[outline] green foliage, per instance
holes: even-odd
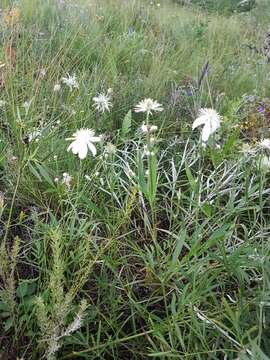
[[[187,4],[188,5],[195,5],[207,10],[217,12],[223,14],[231,14],[234,12],[240,12],[251,11],[256,5],[256,0],[217,0],[219,1],[213,0],[174,0],[175,2],[180,4],[183,5]]]

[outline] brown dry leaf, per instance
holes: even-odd
[[[4,79],[4,75],[5,69],[6,64],[1,62],[0,60],[0,89],[4,87],[4,83],[5,83]]]
[[[5,82],[4,75],[3,73],[0,73],[0,89],[4,87],[5,86]]]
[[[7,42],[4,48],[6,59],[12,63],[15,63],[16,59],[16,51],[14,47],[13,47],[11,42]]]
[[[14,8],[5,10],[4,13],[4,17],[3,15],[4,22],[8,25],[12,25],[16,24],[20,22],[20,9],[15,7]]]

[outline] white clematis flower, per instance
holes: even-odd
[[[262,142],[261,140],[259,144],[262,148],[270,151],[270,139],[266,138],[268,139],[263,139]]]
[[[202,125],[203,125],[202,134],[202,143],[206,143],[211,135],[219,128],[220,128],[221,119],[222,119],[220,115],[213,109],[204,108],[199,110],[199,116],[193,123],[192,130],[193,130]]]
[[[96,136],[95,137],[95,132],[91,129],[81,129],[79,130],[78,130],[73,134],[71,138],[67,138],[66,140],[73,140],[71,144],[69,146],[67,150],[68,151],[72,150],[73,154],[78,154],[79,158],[83,159],[87,156],[88,150],[92,153],[93,156],[95,156],[97,152],[95,145],[92,143],[96,143],[101,141],[100,137]]]
[[[142,100],[139,104],[135,106],[135,112],[139,113],[140,112],[146,112],[147,114],[147,116],[152,114],[153,111],[159,112],[163,111],[163,106],[156,101],[155,101],[149,98]]]
[[[68,74],[67,73],[67,77],[62,77],[62,82],[67,85],[70,89],[71,92],[74,89],[72,88],[78,89],[79,87],[76,77],[75,73],[74,75],[73,73],[73,76],[72,76]]]
[[[110,112],[110,107],[112,107],[111,98],[110,96],[111,90],[110,88],[107,93],[108,94],[101,93],[99,94],[95,97],[93,97],[94,106],[98,112],[104,113],[106,111]]]

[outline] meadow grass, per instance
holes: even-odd
[[[157,3],[117,0],[91,1],[22,0],[13,2],[1,0],[0,85],[0,221],[0,359],[148,359],[270,359],[269,306],[270,302],[269,251],[269,150],[259,146],[261,139],[269,137],[270,107],[269,64],[261,50],[270,20],[269,2],[261,0],[251,12],[229,16],[206,12],[194,6],[181,6],[168,1]],[[97,156],[88,155],[83,161],[67,150],[70,136],[79,128],[90,128],[103,138],[96,144]],[[213,135],[206,148],[202,146],[199,130],[192,132],[192,124],[200,108],[215,108],[223,118],[221,128]],[[154,136],[145,136],[139,130],[146,116],[133,110],[143,98],[152,98],[162,104],[164,110],[150,115],[147,121],[158,128]],[[93,97],[112,89],[110,112],[99,113],[93,105]],[[79,87],[70,89],[62,80],[69,75],[75,77]],[[151,147],[152,156],[144,156],[144,145]]]

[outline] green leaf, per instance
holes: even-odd
[[[212,212],[213,210],[212,206],[208,203],[205,203],[201,208],[202,212],[209,218],[212,216]]]
[[[24,281],[22,282],[18,285],[16,292],[16,295],[20,298],[21,298],[25,297],[28,293],[28,282]]]
[[[31,283],[28,281],[21,281],[18,286],[16,291],[16,295],[20,298],[24,298],[26,296],[30,296],[34,294],[36,290],[36,285],[35,283]]]
[[[28,164],[30,172],[41,182],[42,182],[42,179],[40,175],[33,165],[30,163]]]
[[[179,235],[177,239],[176,246],[173,253],[172,258],[172,265],[174,265],[176,264],[183,247],[184,243],[185,244],[186,235],[186,230],[182,230]]]
[[[36,165],[42,178],[48,183],[52,186],[54,187],[55,186],[45,166],[37,163]]]
[[[138,152],[138,162],[137,160],[138,166],[138,182],[140,189],[147,198],[148,200],[149,198],[148,187],[145,179],[144,168],[142,156],[141,152]]]
[[[13,320],[11,317],[9,318],[5,321],[4,328],[4,329],[7,333],[8,329],[9,331],[13,325]]]
[[[0,302],[0,312],[3,311],[9,311],[9,306],[4,302]]]
[[[124,138],[130,131],[131,128],[132,114],[130,109],[129,111],[125,116],[123,120],[122,126],[122,130],[121,133]]]
[[[191,171],[187,163],[185,163],[185,169],[188,180],[193,192],[195,192],[196,193],[198,189],[198,185],[194,177],[193,176]]]

